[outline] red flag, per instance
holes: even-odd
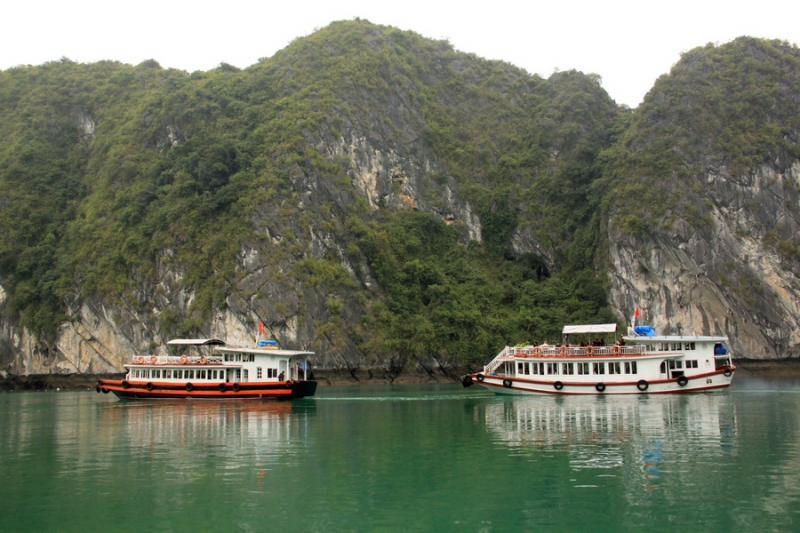
[[[638,318],[641,314],[639,307],[637,306],[634,313],[634,318]]]
[[[261,334],[265,334],[265,329],[262,321],[259,321],[258,327]]]

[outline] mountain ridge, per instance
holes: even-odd
[[[708,207],[718,192],[693,185],[682,189],[691,202],[664,201],[686,173],[675,147],[693,147],[709,168],[710,139],[723,138],[716,150],[743,152],[732,174],[747,172],[765,151],[780,159],[781,180],[791,180],[798,156],[791,142],[770,142],[775,131],[796,131],[797,87],[791,83],[798,50],[784,43],[743,38],[719,47],[711,45],[688,52],[635,111],[613,103],[595,76],[566,70],[544,79],[507,64],[455,51],[448,43],[360,20],[335,23],[242,70],[224,64],[207,73],[163,70],[153,60],[134,67],[111,62],[82,65],[64,61],[0,72],[0,206],[0,363],[11,373],[116,372],[132,353],[159,350],[172,335],[204,335],[251,341],[261,320],[284,345],[316,349],[318,368],[344,369],[477,364],[503,345],[545,338],[554,341],[567,321],[620,321],[638,304],[661,329],[689,327],[730,334],[735,348],[752,357],[796,354],[794,336],[762,336],[746,317],[754,309],[771,310],[769,329],[793,323],[795,267],[780,258],[799,248],[794,230],[775,228],[770,262],[783,272],[781,304],[749,299],[741,285],[723,284],[717,260],[710,280],[702,262],[690,265],[678,250],[710,240],[674,239],[684,220],[703,227],[726,224],[726,213]],[[703,65],[718,87],[754,68],[761,79],[776,79],[777,89],[745,99],[734,116],[710,94],[695,99],[710,111],[687,113],[672,98],[704,76],[691,73]],[[637,270],[652,255],[651,269],[671,265],[704,275],[704,297],[739,317],[722,326],[707,319],[716,312],[688,301],[678,305]],[[783,98],[764,126],[743,120],[769,96]],[[754,133],[743,141],[725,132],[743,127]],[[673,250],[670,262],[658,257],[659,248]],[[686,142],[678,132],[701,130]],[[783,78],[769,60],[788,72]],[[693,158],[685,168],[701,169]]]

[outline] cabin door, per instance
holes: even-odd
[[[294,379],[293,376],[288,375],[288,363],[286,360],[283,360],[279,361],[279,369],[280,375],[284,376],[283,380],[284,379],[286,380],[290,379]]]
[[[665,360],[663,360],[660,365],[660,378],[663,379],[668,379],[669,377],[669,361]]]

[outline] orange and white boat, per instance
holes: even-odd
[[[279,349],[274,341],[259,341],[255,348],[226,345],[224,341],[216,339],[175,339],[167,343],[171,353],[164,355],[134,356],[131,364],[125,365],[127,375],[121,380],[100,380],[96,387],[97,392],[112,392],[120,398],[125,399],[290,399],[314,395],[318,382],[308,379],[308,358],[314,352]]]
[[[736,368],[724,344],[729,338],[722,336],[709,336],[657,335],[648,325],[629,328],[628,335],[616,338],[617,324],[594,325],[564,326],[562,343],[558,345],[535,345],[506,347],[480,372],[462,376],[462,382],[465,387],[477,383],[499,394],[638,394],[695,392],[728,388]],[[575,338],[590,338],[588,343],[574,344]],[[606,346],[605,338],[613,335],[614,339]],[[591,337],[601,337],[601,341],[592,342]]]

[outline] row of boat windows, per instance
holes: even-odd
[[[675,343],[667,343],[647,344],[647,351],[663,351],[696,350],[695,342],[688,342],[684,343],[679,342]]]
[[[601,375],[606,374],[606,370],[611,374],[638,374],[637,361],[632,361],[628,362],[587,362],[571,363],[517,362],[517,375],[588,375],[592,374],[597,375]]]
[[[684,367],[684,361],[678,360],[670,360],[669,363],[669,370],[682,370]],[[685,368],[687,369],[698,368],[698,360],[685,360]],[[661,372],[665,374],[667,366],[667,361],[663,361],[661,364]],[[711,364],[708,360],[706,364]]]
[[[244,354],[238,353],[234,354],[228,353],[224,353],[224,361],[229,362],[255,362],[255,354]]]
[[[164,379],[225,381],[226,377],[226,370],[186,369],[132,369],[130,379]],[[249,381],[249,369],[233,369],[235,373],[236,382],[240,380]],[[278,368],[267,368],[266,371],[267,378],[275,378],[279,377]],[[263,379],[264,373],[262,367],[256,367],[256,379]]]

